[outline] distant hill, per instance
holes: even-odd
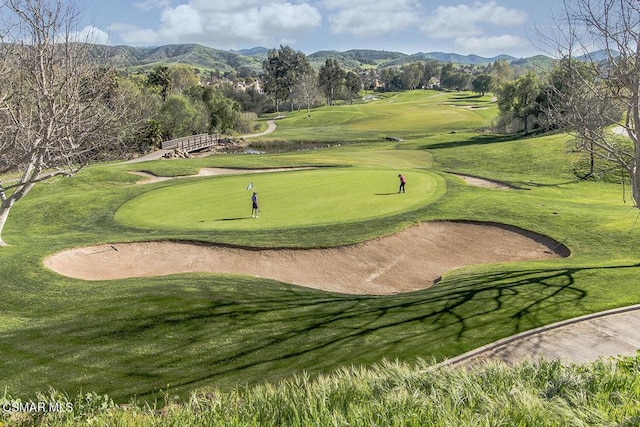
[[[448,62],[469,65],[483,65],[492,63],[499,60],[505,60],[511,62],[517,58],[507,55],[501,55],[489,58],[471,54],[472,55],[461,55],[454,53],[431,52],[425,53],[420,52],[409,57],[415,60],[434,60],[442,62]]]
[[[133,71],[150,69],[159,65],[188,64],[204,71],[215,71],[226,72],[248,70],[254,73],[262,73],[262,64],[270,49],[263,47],[230,51],[216,49],[196,44],[177,44],[153,47],[112,46],[100,45],[92,45],[93,51],[97,58],[108,59],[116,63],[119,67]],[[319,51],[307,56],[310,62],[316,69],[322,66],[328,58],[336,59],[343,68],[349,70],[402,66],[407,63],[432,60],[467,65],[485,65],[500,60],[506,60],[512,64],[526,68],[548,69],[553,63],[553,59],[542,55],[518,59],[508,55],[501,55],[489,58],[476,55],[462,55],[453,53],[433,52],[421,52],[410,55],[398,52],[379,50],[355,49],[342,52],[333,50]]]
[[[598,50],[575,58],[580,61],[589,61],[598,62],[608,60],[610,52],[615,57],[619,56],[619,52],[615,50],[608,52],[605,50]]]
[[[337,60],[343,68],[347,69],[372,68],[383,66],[388,63],[409,56],[403,53],[395,52],[359,49],[349,50],[350,51],[341,52],[332,50],[328,51],[319,51],[308,56],[309,60],[313,66],[318,67],[325,63],[326,59],[332,58]]]
[[[415,54],[409,55],[396,59],[385,64],[382,66],[389,67],[394,67],[401,66],[408,63],[417,62],[435,61],[443,63],[451,62],[451,63],[463,65],[487,65],[496,61],[497,60],[506,60],[510,62],[516,58],[506,55],[501,55],[494,57],[488,58],[475,55],[462,55],[453,53],[433,52],[426,53],[420,52]]]
[[[235,50],[231,50],[231,52],[250,57],[253,56],[261,56],[266,57],[270,49],[263,47],[253,47],[255,48],[247,49]]]
[[[140,70],[149,69],[159,65],[188,64],[204,71],[212,71],[217,70],[224,72],[246,68],[255,72],[261,71],[263,58],[256,56],[248,56],[230,51],[215,49],[196,44],[179,44],[154,47],[139,47],[94,45],[94,54],[98,56],[115,62],[118,67],[134,70]]]
[[[556,60],[547,56],[541,55],[537,55],[531,57],[518,59],[511,62],[511,66],[519,66],[526,69],[530,69],[535,71],[544,70],[550,70],[555,64]]]

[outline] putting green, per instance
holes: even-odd
[[[407,179],[407,193],[398,194],[398,170],[347,168],[342,169],[325,169],[211,177],[174,185],[145,193],[125,203],[115,214],[115,219],[122,224],[145,229],[184,230],[245,229],[268,229],[348,222],[396,214],[414,209],[434,202],[445,194],[446,186],[445,179],[436,174],[418,170],[401,171]],[[260,204],[260,218],[251,218],[251,192],[257,190]],[[254,187],[251,191],[246,189],[251,181]]]

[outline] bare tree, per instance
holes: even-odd
[[[306,105],[307,114],[310,114],[311,107],[319,103],[320,96],[316,74],[312,69],[310,72],[301,76],[294,87],[294,97],[300,105]]]
[[[11,208],[31,190],[36,183],[58,176],[71,176],[115,144],[121,127],[119,114],[124,104],[117,89],[116,74],[92,61],[90,45],[79,41],[77,27],[79,13],[74,3],[64,0],[0,0],[0,50],[0,177],[13,177],[9,179],[0,180],[0,246],[6,245],[1,236]]]
[[[556,39],[546,38],[560,58],[555,81],[548,95],[549,110],[547,114],[554,122],[576,134],[579,147],[589,153],[592,157],[601,158],[619,165],[630,179],[632,195],[636,208],[640,206],[640,4],[637,0],[564,0],[565,16]],[[618,125],[629,138],[623,138],[610,130],[612,125]]]

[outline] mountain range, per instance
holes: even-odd
[[[149,69],[159,65],[188,64],[204,71],[237,72],[241,70],[256,73],[262,72],[262,62],[267,56],[269,49],[262,47],[239,50],[222,50],[195,44],[177,44],[151,47],[92,45],[96,57],[108,59],[115,62],[118,67],[133,71]],[[553,63],[554,59],[540,55],[530,58],[517,58],[507,55],[501,55],[489,58],[475,55],[462,55],[454,53],[434,52],[409,54],[380,50],[354,49],[342,52],[331,50],[316,52],[307,56],[312,66],[319,68],[329,58],[335,58],[344,69],[352,70],[400,66],[407,63],[432,60],[465,65],[483,65],[502,60],[524,67],[534,65],[546,67]]]

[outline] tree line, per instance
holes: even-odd
[[[267,59],[263,63],[263,72],[261,76],[265,91],[274,103],[274,111],[321,105],[332,105],[335,100],[345,100],[351,102],[359,95],[362,90],[394,92],[429,88],[449,90],[472,90],[484,94],[492,89],[494,74],[500,75],[505,67],[510,68],[506,60],[483,66],[460,66],[450,63],[443,64],[435,60],[420,61],[377,69],[371,68],[367,70],[344,70],[336,58],[327,58],[324,64],[315,70],[304,53],[294,50],[288,46],[280,46],[280,48],[269,50]]]
[[[281,46],[280,49],[273,49],[268,52],[267,58],[263,63],[264,72],[262,76],[265,92],[271,96],[274,101],[276,111],[280,111],[283,102],[288,102],[288,109],[292,110],[301,105],[308,109],[320,105],[323,96],[327,105],[332,105],[335,99],[347,99],[351,101],[362,90],[362,81],[360,76],[352,71],[345,71],[336,59],[328,58],[318,71],[313,68],[305,54],[299,51],[295,51],[288,46]]]

